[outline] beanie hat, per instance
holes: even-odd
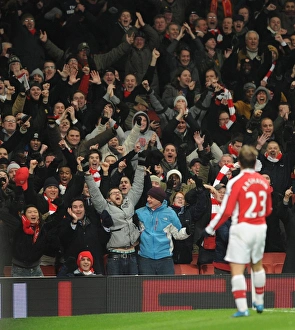
[[[25,192],[26,189],[27,191],[28,185],[28,183],[29,171],[27,167],[22,167],[17,170],[15,176],[15,182],[16,186],[21,186]]]
[[[152,187],[147,193],[147,195],[152,197],[161,202],[162,203],[166,198],[167,197],[165,192],[162,188],[158,187]]]
[[[150,175],[151,182],[156,182],[161,183],[161,180],[158,176],[154,175]]]
[[[79,253],[77,260],[77,265],[80,266],[80,263],[83,257],[85,257],[89,258],[91,262],[91,267],[93,264],[93,257],[90,251],[83,251]]]
[[[193,165],[196,163],[198,163],[203,164],[201,159],[199,158],[195,158],[193,159],[192,159],[189,165],[189,167],[195,166]]]
[[[38,75],[42,77],[42,80],[44,80],[44,75],[42,71],[38,68],[34,70],[33,70],[30,75],[30,77],[34,78],[33,77],[34,75]]]
[[[46,179],[44,183],[43,190],[45,191],[46,188],[52,186],[59,188],[59,184],[57,180],[54,177],[50,177]]]
[[[40,83],[35,81],[32,81],[30,84],[30,89],[33,87],[38,87],[41,91],[43,89]]]
[[[34,20],[34,16],[33,15],[29,13],[26,13],[22,15],[21,20],[22,24],[26,19],[30,18],[33,18]]]
[[[205,45],[208,40],[212,39],[213,38],[216,42],[216,39],[215,34],[214,36],[211,32],[207,32],[202,38],[203,44]]]
[[[242,15],[236,14],[238,15],[234,15],[233,18],[233,22],[237,21],[241,21],[244,22],[244,17]]]
[[[168,182],[169,177],[173,174],[175,174],[179,176],[181,183],[182,181],[182,176],[181,172],[175,169],[168,171],[166,178]]]
[[[20,165],[19,164],[15,162],[11,162],[8,166],[7,168],[7,172],[8,174],[10,170],[13,169],[19,169],[20,167]]]
[[[278,50],[275,46],[271,45],[266,46],[268,47],[269,51],[272,51],[276,53],[277,59],[279,55]]]
[[[106,69],[102,71],[102,76],[103,76],[108,72],[110,72],[114,74],[115,76],[115,69],[113,67],[110,67],[106,68]]]
[[[11,55],[8,60],[7,62],[8,66],[13,63],[17,62],[21,63],[20,59],[15,55]]]
[[[187,100],[184,96],[180,95],[178,96],[174,99],[174,108],[176,105],[177,101],[183,99],[186,103],[186,107],[188,103],[187,104]]]
[[[252,88],[252,89],[256,90],[256,85],[253,83],[249,82],[245,84],[244,83],[243,90],[247,90]]]

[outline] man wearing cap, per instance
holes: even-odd
[[[147,202],[146,206],[136,210],[136,214],[139,220],[139,225],[141,233],[138,256],[139,254],[139,275],[174,275],[174,263],[172,258],[173,246],[172,237],[175,239],[183,240],[189,237],[189,228],[183,228],[177,215],[171,208],[167,206],[166,195],[165,191],[159,187],[152,187],[148,192]]]

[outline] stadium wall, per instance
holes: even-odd
[[[195,276],[133,276],[105,277],[101,276],[60,279],[48,277],[40,278],[0,278],[0,318],[19,318],[45,316],[63,316],[110,313],[143,312],[177,310],[235,308],[231,292],[230,276],[199,275]],[[265,296],[265,308],[291,308],[295,307],[294,295],[295,291],[295,275],[268,275]],[[247,295],[249,306],[251,305],[251,288],[250,277],[246,275],[248,291]]]

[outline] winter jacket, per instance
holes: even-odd
[[[173,247],[172,236],[176,239],[183,240],[190,236],[186,233],[186,228],[182,228],[180,221],[175,212],[169,207],[167,207],[167,202],[165,199],[161,206],[154,210],[153,210],[148,206],[138,209],[136,212],[140,221],[140,227],[141,231],[139,255],[145,258],[156,259],[171,257],[173,252]]]

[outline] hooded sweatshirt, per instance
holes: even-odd
[[[147,114],[148,113],[146,113],[142,111],[138,111],[133,117],[132,122],[132,126],[134,126],[136,122],[136,120],[138,116],[142,116],[146,118],[147,122],[147,125],[145,129],[140,131],[140,133],[136,143],[139,142],[142,150],[146,149],[147,146],[152,136],[155,132],[154,131],[149,129],[150,124],[150,120]],[[157,136],[156,140],[157,142],[155,147],[158,149],[162,149],[162,146],[158,136]],[[127,138],[131,131],[130,130],[125,132],[125,138]]]

